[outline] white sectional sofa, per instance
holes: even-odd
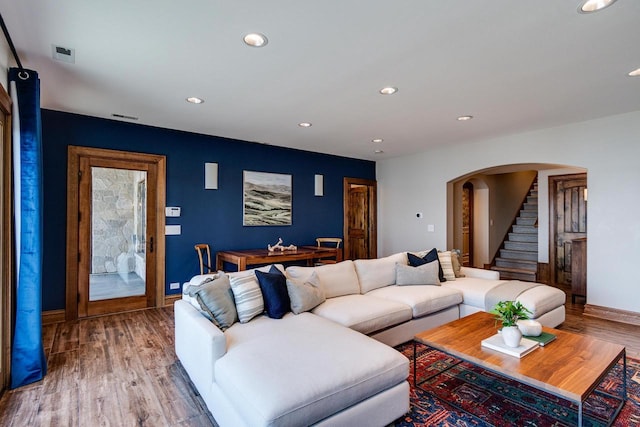
[[[300,282],[315,280],[326,300],[308,312],[299,314],[287,313],[280,320],[261,315],[245,323],[236,322],[223,332],[205,317],[194,300],[186,296],[175,304],[175,344],[178,357],[217,422],[222,426],[293,426],[314,425],[385,426],[409,411],[409,361],[391,347],[412,339],[415,334],[485,308],[483,295],[500,286],[508,288],[495,272],[463,267],[464,276],[438,285],[396,285],[396,266],[408,264],[406,252],[379,259],[348,261],[316,267],[288,267],[285,274],[288,280]],[[541,285],[523,291],[517,298],[546,326],[555,327],[564,321],[565,293],[552,287]],[[207,275],[194,277],[189,284],[196,287]],[[250,272],[228,273],[231,277],[255,273]]]

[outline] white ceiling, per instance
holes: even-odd
[[[640,109],[640,78],[626,75],[640,66],[640,0],[622,0],[595,14],[578,14],[579,0],[394,0],[326,1],[274,0],[121,0],[99,1],[75,0],[0,0],[0,10],[24,66],[38,71],[41,79],[41,106],[45,108],[113,119],[113,113],[139,117],[136,123],[371,160],[416,153],[437,145],[458,143],[599,118]],[[52,44],[75,49],[75,65],[52,60]],[[249,32],[263,32],[270,41],[265,48],[244,46],[242,36]],[[377,92],[384,86],[399,87],[398,93],[385,97]],[[202,97],[206,103],[197,106],[184,101],[189,96]],[[463,123],[455,120],[459,115],[473,115],[475,119]],[[304,129],[297,125],[305,120],[314,126]],[[372,138],[385,138],[383,143],[373,144]]]

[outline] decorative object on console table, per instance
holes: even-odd
[[[572,239],[571,254],[572,257],[571,262],[571,281],[572,303],[575,303],[575,298],[578,296],[586,298],[587,258],[587,238]]]
[[[516,347],[520,346],[520,341],[522,338],[522,334],[517,325],[518,320],[524,320],[528,319],[531,312],[518,301],[499,301],[491,312],[492,314],[496,315],[496,321],[500,321],[502,324],[502,338],[507,346],[516,348]]]

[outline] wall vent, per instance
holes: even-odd
[[[75,64],[75,49],[68,48],[60,46],[52,45],[52,58],[55,60]]]

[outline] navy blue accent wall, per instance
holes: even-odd
[[[169,282],[183,283],[199,272],[196,253],[193,248],[194,243],[208,243],[214,251],[233,249],[265,248],[268,243],[274,244],[280,236],[286,244],[314,244],[316,236],[342,236],[343,228],[342,190],[344,176],[375,180],[375,162],[341,157],[178,131],[47,110],[42,110],[44,198],[44,251],[43,310],[63,309],[65,305],[66,184],[67,146],[72,145],[165,155],[167,159],[167,206],[179,206],[182,210],[180,218],[167,218],[166,224],[181,224],[182,235],[166,237],[166,294],[176,293],[180,290],[169,290]],[[242,226],[242,184],[243,170],[291,174],[293,190],[292,226]],[[204,190],[204,162],[219,163],[219,190]],[[324,174],[324,197],[314,197],[314,174]]]

